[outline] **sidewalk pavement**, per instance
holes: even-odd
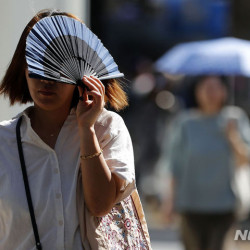
[[[166,228],[164,229],[155,229],[149,228],[150,238],[151,236],[152,249],[155,250],[184,250],[184,248],[179,238],[179,234],[177,229]],[[249,250],[250,248],[250,240],[244,241],[234,241],[235,229],[233,229],[228,233],[223,250]]]
[[[149,228],[150,238],[151,236],[152,249],[155,250],[184,250],[183,246],[179,239],[179,235],[177,230],[169,228],[161,229],[155,229]]]
[[[164,224],[163,216],[159,210],[158,204],[144,204],[144,208],[146,219],[148,224],[151,241],[153,250],[185,250],[181,242],[177,224],[170,226]],[[223,250],[250,250],[250,240],[243,241],[239,240],[240,241],[234,241],[235,233],[236,229],[244,230],[245,229],[250,230],[250,222],[244,228],[239,225],[237,225],[228,232]]]
[[[183,246],[180,243],[176,242],[166,242],[156,241],[152,241],[152,249],[155,250],[184,250]]]

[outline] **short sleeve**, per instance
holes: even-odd
[[[249,120],[247,115],[243,110],[239,109],[238,126],[238,130],[240,134],[242,139],[246,144],[248,151],[248,157],[250,160],[250,125]]]
[[[250,148],[250,127],[249,120],[246,113],[242,110],[241,114],[240,112],[240,117],[238,123],[239,121],[238,127],[239,125],[239,131],[242,137],[242,138],[245,142]]]
[[[135,174],[134,159],[133,148],[131,138],[127,128],[122,118],[117,114],[109,112],[113,115],[105,120],[100,128],[101,132],[99,143],[103,151],[103,155],[109,168],[111,172],[115,174],[120,178],[125,181],[125,183],[121,190],[119,197],[118,202],[130,195],[135,188]]]

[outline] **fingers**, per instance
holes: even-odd
[[[99,91],[93,91],[95,90],[91,91],[86,91],[86,94],[89,95],[90,95],[96,98],[101,99],[102,99],[102,96]]]
[[[84,83],[88,88],[89,89],[84,92],[88,97],[88,95],[92,96],[96,103],[98,103],[102,106],[104,106],[104,105],[105,87],[104,86],[100,80],[95,77],[91,76],[90,77],[84,76],[83,79]]]
[[[104,97],[105,93],[105,88],[101,81],[95,77],[94,76],[90,76],[90,77],[85,76],[84,75],[83,80],[86,85],[91,90],[89,91],[94,90],[98,90]]]
[[[101,81],[95,77],[91,76],[90,77],[86,76],[84,76],[83,79],[84,84],[88,87],[85,89],[81,87],[78,86],[79,94],[79,100],[82,101],[88,102],[89,101],[89,97],[87,96],[92,96],[93,98],[92,102],[93,101],[101,107],[104,107],[105,102],[104,101],[105,92],[105,88]]]
[[[102,108],[103,108],[105,103],[104,104],[104,99],[102,94],[98,91],[94,91],[94,90],[92,91],[86,91],[86,94],[92,96],[94,101],[95,101],[96,104]]]
[[[105,93],[105,87],[101,81],[97,78],[93,76],[90,76],[90,79],[93,81],[97,83],[97,87],[98,87],[100,92],[101,92],[104,97]]]

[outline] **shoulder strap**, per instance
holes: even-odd
[[[35,238],[36,242],[36,247],[38,250],[42,250],[42,245],[41,245],[35,217],[30,190],[29,185],[27,173],[26,168],[23,151],[21,139],[21,135],[20,130],[22,120],[22,116],[21,116],[18,121],[16,127],[16,133],[17,143],[19,155],[22,171],[22,172],[24,183],[29,210]]]
[[[151,250],[152,250],[150,240],[150,238],[146,221],[142,205],[140,199],[137,189],[136,189],[132,192],[131,196],[135,209],[137,213],[137,215],[139,219],[145,239],[148,245],[148,249]]]

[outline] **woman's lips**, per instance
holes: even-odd
[[[55,92],[47,90],[39,90],[38,92],[43,95],[48,96],[50,96],[55,95]]]

